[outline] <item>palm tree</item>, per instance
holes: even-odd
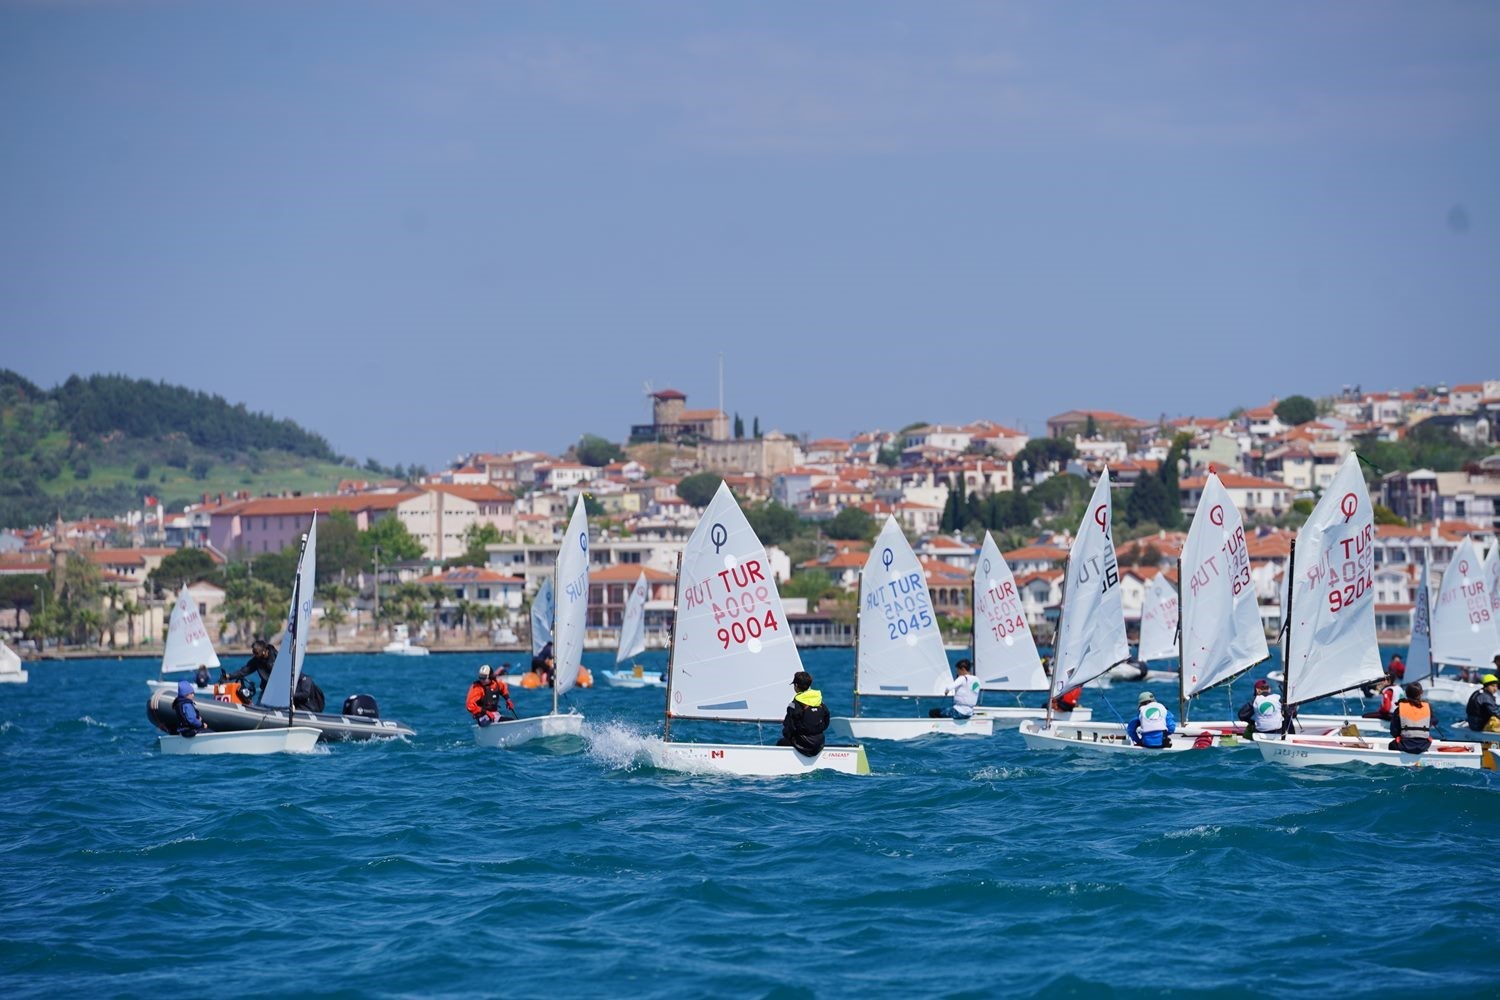
[[[120,609],[124,616],[127,629],[127,642],[128,648],[133,648],[136,643],[136,617],[143,613],[143,607],[133,597],[127,595]]]
[[[347,613],[343,607],[337,604],[325,605],[323,616],[323,622],[328,627],[329,645],[337,645],[337,627],[349,619]]]
[[[449,595],[449,589],[441,584],[434,583],[428,586],[428,594],[432,602],[432,618],[434,629],[434,642],[441,642],[441,614],[443,606]]]
[[[458,603],[456,609],[464,628],[466,642],[472,641],[472,628],[474,619],[481,606],[463,597]]]
[[[355,589],[341,582],[331,582],[320,589],[319,593],[325,603],[325,616],[332,607],[337,607],[342,613],[357,595]],[[358,633],[358,616],[356,612],[355,619],[355,632]],[[346,614],[341,620],[340,624],[348,619]]]
[[[118,606],[124,599],[124,590],[118,583],[110,582],[102,588],[105,599],[105,608],[101,616],[103,626],[106,631],[104,636],[101,636],[101,645],[108,644],[111,649],[116,648],[116,628],[121,616]]]

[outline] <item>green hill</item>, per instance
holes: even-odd
[[[351,459],[341,459],[323,438],[290,421],[254,412],[216,396],[179,387],[115,375],[74,376],[53,390],[44,390],[12,371],[0,369],[0,528],[22,527],[47,522],[60,511],[65,518],[114,515],[139,506],[148,494],[163,500],[171,510],[208,492],[326,491],[357,471]],[[368,473],[386,473],[376,463],[367,463]]]

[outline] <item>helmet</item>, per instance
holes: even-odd
[[[491,668],[489,664],[484,664],[479,669],[478,674],[479,680],[487,680],[491,675]]]
[[[1481,679],[1482,684],[1486,684],[1494,683],[1500,680],[1494,673],[1486,673]]]

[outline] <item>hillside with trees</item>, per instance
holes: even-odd
[[[353,460],[340,458],[325,439],[292,421],[250,411],[219,396],[175,386],[116,375],[75,376],[46,391],[17,373],[0,368],[0,528],[25,527],[62,517],[111,516],[140,505],[150,495],[176,507],[207,492],[330,489],[353,471]],[[367,471],[385,471],[372,462]]]

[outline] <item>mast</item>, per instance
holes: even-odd
[[[287,637],[290,641],[291,667],[289,674],[288,729],[294,725],[295,695],[297,680],[300,673],[300,664],[297,656],[301,599],[302,571],[308,536],[303,534],[301,540],[296,572],[294,576],[294,587],[292,609]],[[283,639],[284,646],[288,641]]]
[[[556,677],[557,669],[556,665],[557,653],[556,641],[558,634],[558,603],[556,599],[557,591],[557,573],[559,560],[554,562],[554,568],[552,576],[554,600],[551,626],[553,639],[553,672],[551,676],[552,698],[553,702],[552,715],[558,715],[558,687]],[[566,528],[563,545],[567,544]],[[580,663],[582,651],[580,648]]]
[[[856,600],[856,620],[854,630],[854,708],[853,715],[859,718],[860,710],[859,668],[860,664],[859,649],[860,621],[863,615],[862,596],[863,573],[861,573],[857,581]]]
[[[671,710],[673,687],[676,675],[675,666],[675,650],[677,642],[677,617],[676,610],[681,597],[681,584],[682,554],[680,550],[677,557],[676,588],[674,600],[674,613],[667,671],[667,684],[665,710],[665,725],[664,742],[670,742]]]
[[[1292,626],[1292,610],[1295,570],[1295,549],[1296,541],[1294,536],[1290,544],[1287,576],[1286,605],[1283,611],[1283,638],[1282,653],[1283,659],[1282,682],[1284,733],[1291,731],[1291,707],[1288,702],[1290,671],[1290,638]]]
[[[1184,650],[1184,638],[1182,624],[1183,613],[1182,604],[1182,590],[1183,562],[1180,556],[1178,561],[1179,575],[1176,585],[1178,605],[1178,621],[1176,627],[1176,632],[1179,666],[1179,699],[1179,716],[1183,725],[1187,723],[1188,704],[1186,694],[1186,676]]]
[[[1063,617],[1066,602],[1068,575],[1070,568],[1071,556],[1065,558],[1064,573],[1064,578],[1062,582],[1062,593],[1060,597],[1058,622],[1054,634],[1052,668],[1049,678],[1049,686],[1047,694],[1046,713],[1047,728],[1051,727],[1053,716],[1053,703],[1055,696],[1054,691],[1056,687],[1059,670],[1059,660],[1058,655],[1061,645]]]

